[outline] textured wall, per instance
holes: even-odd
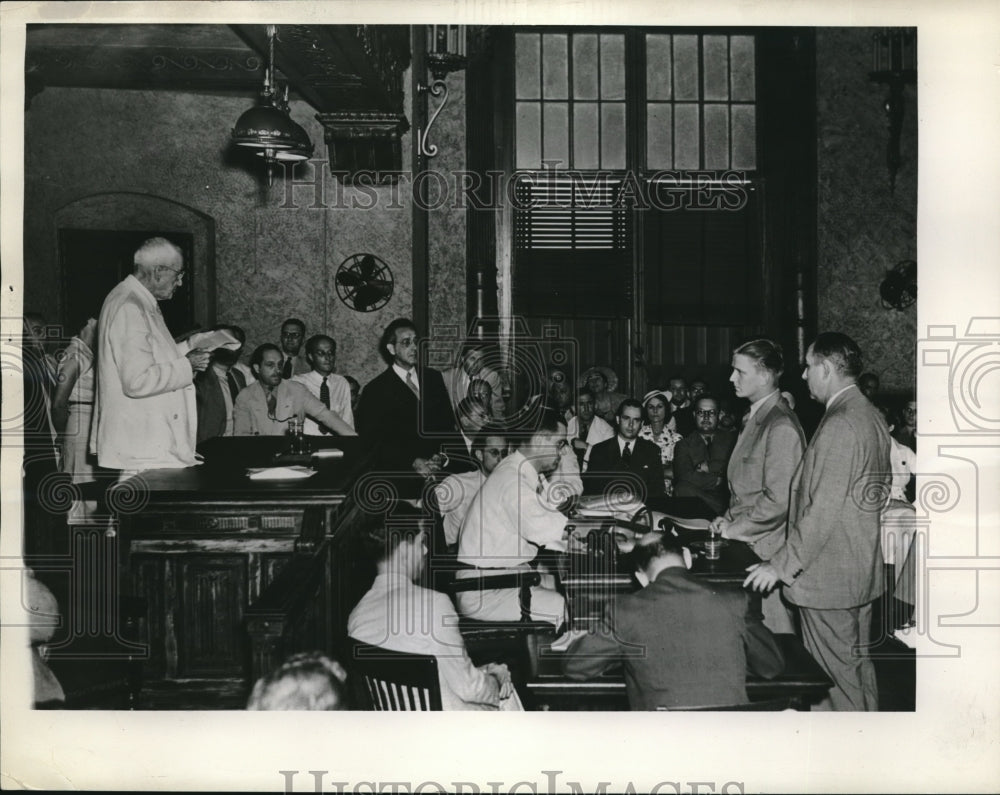
[[[871,28],[817,30],[818,222],[818,318],[820,330],[840,330],[855,338],[863,350],[867,368],[879,374],[885,391],[904,391],[914,387],[914,363],[916,332],[916,305],[901,312],[881,307],[878,288],[887,270],[903,259],[917,259],[916,217],[917,203],[917,101],[915,85],[905,87],[906,108],[900,146],[903,159],[894,194],[890,194],[885,155],[888,132],[883,106],[888,89],[867,79],[871,64]]]
[[[214,219],[217,320],[238,323],[248,331],[248,351],[259,342],[277,339],[280,321],[291,314],[303,318],[310,333],[330,332],[339,342],[338,370],[366,382],[384,367],[375,350],[382,328],[394,317],[412,314],[411,206],[408,182],[393,202],[389,186],[370,189],[366,195],[353,188],[340,189],[329,174],[322,128],[309,105],[293,102],[292,117],[306,128],[316,148],[313,162],[297,167],[294,186],[277,175],[269,192],[262,187],[262,163],[228,150],[230,128],[252,99],[167,92],[49,88],[34,98],[26,117],[25,234],[26,305],[43,307],[53,319],[60,317],[55,215],[58,208],[83,197],[106,192],[136,192],[167,198]],[[387,262],[395,276],[395,292],[387,307],[372,313],[358,313],[341,303],[334,288],[335,270],[346,257],[357,252],[372,252]],[[403,139],[404,168],[409,168],[409,134]],[[457,255],[452,251],[445,260],[453,265]],[[360,210],[356,203],[375,205]]]

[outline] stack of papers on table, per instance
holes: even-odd
[[[294,480],[307,478],[317,473],[316,470],[303,466],[277,466],[279,467],[251,468],[246,471],[250,480]]]
[[[597,518],[609,518],[616,517],[628,519],[644,507],[643,503],[639,500],[634,498],[616,498],[612,496],[599,495],[581,498],[576,507],[575,511],[580,517]]]

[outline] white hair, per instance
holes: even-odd
[[[162,237],[156,237],[145,240],[136,251],[133,260],[136,272],[150,274],[157,266],[166,264],[178,256],[183,261],[183,253],[179,246]]]

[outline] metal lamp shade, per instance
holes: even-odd
[[[257,105],[241,115],[232,131],[232,140],[236,145],[263,150],[273,150],[276,157],[281,151],[292,150],[298,155],[283,159],[306,159],[312,154],[312,144],[304,129],[299,125],[292,121],[288,113],[271,105]]]

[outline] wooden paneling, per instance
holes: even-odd
[[[244,631],[238,620],[247,602],[247,561],[245,556],[189,555],[180,559],[176,566],[179,624],[177,628],[178,646],[178,675],[184,677],[238,675],[245,670],[246,643]]]

